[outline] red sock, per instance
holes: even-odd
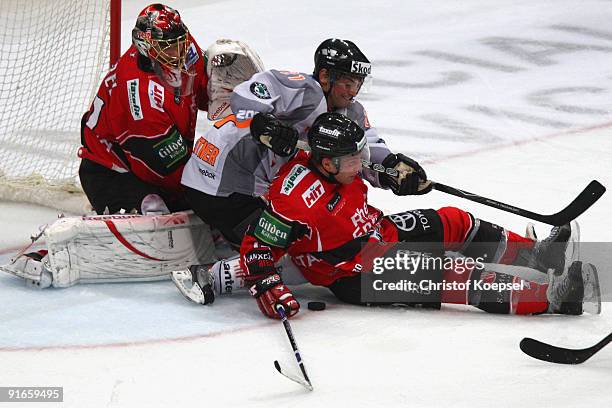
[[[474,269],[460,273],[452,269],[444,269],[443,279],[449,288],[441,291],[441,302],[455,304],[470,304],[483,310],[492,313],[516,314],[520,315],[542,313],[548,309],[548,303],[546,292],[548,285],[524,280],[518,277],[498,272],[490,272]],[[491,284],[495,283],[514,287],[501,290],[482,288],[478,287],[477,282],[484,284]],[[452,288],[453,283],[457,284]]]

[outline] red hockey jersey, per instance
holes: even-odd
[[[309,282],[313,284],[327,286],[340,277],[357,275],[363,268],[362,249],[364,244],[375,242],[397,242],[397,231],[378,209],[367,204],[367,187],[359,176],[350,184],[346,185],[329,182],[309,166],[309,155],[301,151],[297,156],[282,167],[269,188],[269,211],[264,212],[253,229],[245,237],[241,245],[242,269],[246,271],[245,256],[255,247],[265,245],[271,247],[275,261],[287,252]],[[292,243],[284,250],[282,243],[288,226],[296,223],[306,228],[307,234]],[[279,225],[279,218],[284,225]]]
[[[198,109],[205,110],[207,105],[206,87],[207,79],[202,52],[193,40],[185,63],[189,67],[195,65],[195,74],[192,94],[179,96],[163,86],[161,80],[152,72],[146,72],[138,67],[138,50],[132,45],[105,77],[89,110],[84,116],[82,126],[82,147],[79,151],[79,157],[88,159],[118,172],[131,172],[145,182],[159,186],[170,192],[181,192],[180,181],[184,165],[190,157],[194,136]]]

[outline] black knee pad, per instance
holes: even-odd
[[[510,297],[511,291],[507,290],[502,291],[481,289],[475,283],[481,281],[491,283],[495,282],[505,284],[511,284],[513,279],[511,275],[485,271],[483,267],[474,270],[470,279],[470,287],[468,296],[469,304],[489,313],[506,314],[510,314]]]
[[[466,256],[475,259],[481,257],[483,262],[492,263],[499,261],[505,252],[507,245],[507,237],[504,228],[492,223],[478,219],[473,218],[473,226],[460,252]]]

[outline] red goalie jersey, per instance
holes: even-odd
[[[208,102],[206,92],[207,79],[202,52],[192,37],[185,64],[194,74],[189,80],[187,86],[178,91],[166,87],[156,74],[142,66],[137,48],[132,45],[105,77],[89,110],[82,119],[82,147],[79,152],[79,157],[87,159],[118,172],[131,172],[142,181],[158,186],[170,192],[181,191],[180,181],[183,167],[189,158],[193,142],[198,109],[205,110]]]

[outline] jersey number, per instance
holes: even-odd
[[[100,98],[96,96],[92,104],[93,108],[93,110],[89,116],[88,121],[87,119],[86,125],[89,129],[94,130],[98,122],[101,111],[104,105],[104,101]]]

